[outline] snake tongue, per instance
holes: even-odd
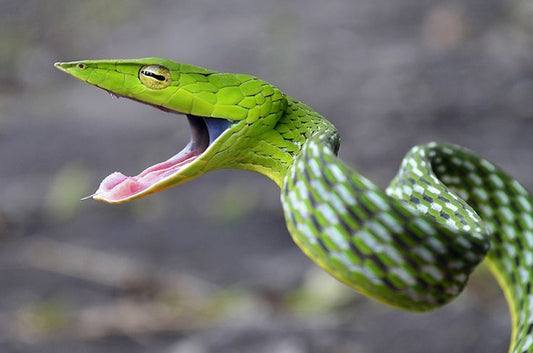
[[[205,118],[192,115],[187,115],[188,120],[191,128],[191,139],[184,149],[167,160],[151,166],[147,168],[136,176],[127,176],[119,172],[115,172],[106,177],[101,183],[93,198],[97,200],[113,203],[118,203],[128,201],[142,193],[143,194],[149,193],[150,189],[154,188],[153,192],[159,190],[155,186],[163,182],[168,178],[174,175],[201,156],[213,141],[225,131],[231,123],[225,119]]]

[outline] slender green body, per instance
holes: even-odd
[[[173,112],[187,114],[194,128],[192,141],[183,152],[133,177],[114,174],[105,179],[94,197],[105,202],[124,202],[176,185],[214,169],[229,168],[252,170],[268,176],[281,187],[281,200],[288,228],[297,245],[321,267],[345,284],[377,300],[405,310],[424,311],[445,304],[460,293],[473,269],[484,259],[503,288],[511,311],[513,331],[510,352],[533,352],[533,296],[530,289],[533,276],[533,199],[523,186],[503,171],[470,151],[457,146],[432,143],[415,147],[407,154],[398,173],[385,192],[338,159],[339,136],[334,126],[316,112],[264,81],[248,75],[224,74],[159,58],[129,60],[87,61],[55,64],[58,68],[80,79],[116,94]],[[202,143],[201,134],[209,134],[209,143]]]

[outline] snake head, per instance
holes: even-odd
[[[255,156],[247,152],[251,140],[272,130],[281,116],[286,105],[285,97],[279,90],[266,82],[252,76],[240,74],[219,73],[199,67],[175,62],[160,58],[145,58],[129,60],[90,60],[59,63],[55,63],[55,67],[81,80],[105,90],[118,97],[123,97],[147,104],[168,112],[186,115],[191,129],[191,138],[188,144],[179,152],[165,161],[148,167],[135,176],[127,176],[119,172],[114,172],[102,181],[97,191],[91,196],[96,200],[112,203],[121,203],[169,188],[189,180],[211,170],[218,169],[237,168],[255,170],[268,175],[268,168],[254,162]]]

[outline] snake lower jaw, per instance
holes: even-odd
[[[191,137],[189,143],[178,153],[165,161],[158,163],[147,168],[135,176],[127,176],[120,172],[115,172],[106,177],[100,184],[98,189],[92,196],[93,199],[109,203],[122,203],[154,193],[189,179],[180,178],[179,174],[186,169],[189,169],[203,154],[220,135],[231,125],[231,121],[222,119],[201,117],[187,114],[187,117],[191,131]]]

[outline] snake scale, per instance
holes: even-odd
[[[159,58],[126,60],[89,60],[54,64],[58,69],[120,97],[125,97],[169,112],[186,115],[191,128],[191,140],[183,150],[165,161],[149,167],[132,178],[116,171],[103,180],[93,198],[105,202],[120,203],[150,194],[187,181],[211,170],[229,168],[256,171],[272,179],[281,188],[281,201],[288,229],[297,245],[321,267],[340,281],[374,299],[396,307],[412,311],[430,310],[448,302],[460,293],[473,270],[483,259],[497,279],[508,301],[513,327],[510,352],[533,352],[533,298],[531,284],[533,277],[533,199],[531,194],[517,181],[493,164],[464,148],[453,145],[430,143],[412,148],[385,192],[337,158],[340,141],[336,128],[315,111],[266,82],[250,75],[223,73]]]

